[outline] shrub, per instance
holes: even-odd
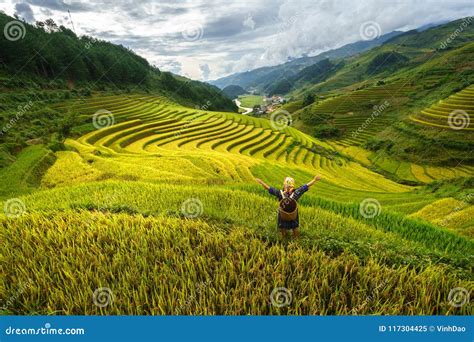
[[[314,136],[318,137],[319,138],[334,138],[338,137],[342,135],[342,131],[336,127],[332,125],[328,124],[324,124],[316,127],[315,130]]]

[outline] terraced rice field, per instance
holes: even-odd
[[[354,163],[333,155],[335,151],[328,145],[312,138],[290,127],[280,130],[273,128],[268,120],[252,118],[230,113],[213,113],[185,108],[164,103],[159,99],[151,98],[128,98],[118,101],[114,98],[74,105],[74,109],[86,115],[91,115],[100,109],[111,112],[117,124],[92,132],[67,143],[76,150],[93,154],[98,152],[120,158],[121,163],[139,157],[150,161],[163,160],[169,158],[187,160],[189,165],[201,170],[201,179],[209,181],[209,177],[234,181],[252,181],[251,167],[262,162],[277,162],[284,166],[297,168],[309,174],[316,172],[321,173],[327,181],[349,189],[402,192],[409,190],[369,171]],[[369,184],[365,182],[376,177],[380,182]],[[174,173],[186,175],[188,171],[179,169]]]
[[[421,165],[397,160],[381,153],[379,154],[372,154],[369,158],[371,163],[386,172],[395,175],[402,180],[426,184],[438,180],[450,179],[471,176],[474,172],[474,167],[470,166],[444,167],[440,167],[425,165]]]
[[[460,234],[468,236],[472,238],[474,237],[474,207],[468,205],[462,201],[451,198],[446,198],[436,201],[417,212],[412,214],[411,217],[418,217],[432,222],[438,225],[451,228],[455,230]]]
[[[120,96],[101,97],[84,102],[75,102],[62,105],[57,109],[72,108],[88,118],[99,110],[106,110],[113,114],[115,124],[89,133],[75,140],[68,140],[66,144],[79,153],[67,152],[58,154],[58,161],[43,178],[43,186],[47,187],[112,178],[161,182],[176,182],[182,184],[229,184],[252,183],[255,176],[277,184],[288,174],[296,174],[297,181],[304,182],[316,173],[322,175],[324,181],[319,185],[317,195],[308,195],[349,203],[359,202],[366,198],[376,198],[381,204],[398,212],[409,213],[416,211],[436,199],[414,194],[411,188],[388,180],[356,163],[336,155],[332,146],[304,134],[290,127],[275,129],[268,120],[228,113],[207,112],[178,106],[162,98],[135,95],[126,97]],[[472,174],[472,169],[447,169],[424,166],[422,173],[411,165],[393,161],[392,169],[380,159],[376,159],[376,165],[405,179],[423,182]],[[73,163],[76,175],[71,174],[70,167]]]
[[[331,145],[321,142],[290,127],[275,129],[268,120],[228,113],[209,112],[187,108],[174,104],[163,98],[139,95],[129,96],[104,96],[80,102],[76,101],[57,106],[58,110],[75,110],[88,119],[101,109],[110,112],[115,124],[91,132],[75,140],[71,139],[66,142],[73,151],[57,153],[58,160],[46,174],[42,182],[44,188],[118,177],[125,179],[159,182],[168,181],[183,184],[236,184],[253,182],[254,176],[279,184],[287,174],[295,174],[301,183],[318,173],[325,179],[318,187],[318,196],[342,202],[357,202],[368,197],[376,197],[383,205],[394,206],[394,210],[406,212],[415,211],[434,199],[414,195],[410,188],[396,183],[338,155]],[[454,170],[431,167],[423,167],[423,174],[412,166],[394,162],[392,170],[381,160],[374,160],[381,168],[409,179],[429,181],[472,173],[472,169]]]
[[[0,298],[13,298],[21,281],[32,283],[2,313],[122,314],[466,314],[468,309],[450,306],[449,291],[456,287],[472,288],[472,258],[474,246],[468,236],[470,221],[465,218],[469,204],[444,227],[426,222],[440,218],[426,216],[423,209],[440,199],[411,187],[398,184],[338,154],[331,146],[290,127],[274,127],[269,121],[231,113],[210,112],[183,107],[159,97],[136,95],[96,96],[84,101],[70,101],[54,108],[66,112],[72,110],[99,126],[97,130],[88,122],[89,133],[66,141],[67,150],[55,153],[50,167],[35,174],[35,188],[28,188],[15,199],[25,206],[19,217],[0,216],[0,239],[6,242],[2,256],[6,265],[0,285]],[[300,200],[301,238],[295,241],[282,241],[275,226],[276,201],[253,181],[256,176],[277,187],[285,176],[292,175],[299,186],[317,174],[324,178]],[[2,198],[8,199],[8,183],[15,175],[32,174],[14,172],[19,165],[35,166],[45,156],[40,147],[25,151],[15,164],[0,173],[0,178],[5,185]],[[293,303],[283,308],[273,306],[270,299],[272,289],[283,286],[293,293]],[[112,290],[114,302],[106,307],[95,306],[91,295],[101,286]],[[367,303],[368,295],[375,299]]]
[[[389,84],[360,90],[356,90],[346,94],[329,98],[311,107],[312,112],[318,114],[332,114],[335,116],[334,125],[339,128],[344,132],[344,138],[337,142],[342,146],[359,145],[367,141],[368,139],[384,129],[392,123],[394,119],[388,112],[394,107],[400,106],[408,100],[407,95],[413,88],[405,83],[397,82]],[[358,129],[364,127],[359,132]],[[367,122],[368,118],[371,122]],[[372,115],[372,120],[369,119]]]
[[[452,95],[446,99],[442,100],[428,108],[425,109],[416,115],[411,116],[411,120],[417,123],[428,126],[446,129],[464,131],[474,131],[474,120],[470,119],[474,117],[474,86],[469,86],[461,91]]]
[[[344,146],[333,143],[331,145],[345,155],[349,156],[363,165],[369,167],[374,166],[381,171],[397,177],[397,179],[410,182],[409,184],[427,184],[439,180],[445,180],[464,177],[470,177],[474,172],[474,167],[467,165],[459,165],[455,167],[441,167],[429,165],[423,165],[397,160],[383,152],[376,153],[368,151],[360,147],[354,146]]]

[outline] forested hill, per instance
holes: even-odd
[[[195,106],[206,105],[208,109],[235,111],[236,107],[218,88],[201,82],[193,81],[164,72],[149,64],[147,60],[139,56],[126,47],[86,36],[79,37],[71,30],[63,26],[57,26],[52,19],[32,25],[0,13],[0,27],[4,28],[4,34],[0,35],[0,71],[2,75],[0,88],[22,88],[30,86],[45,88],[66,87],[79,89],[84,88],[100,89],[105,87],[116,90],[143,90],[158,92],[184,104]]]

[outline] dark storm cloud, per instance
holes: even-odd
[[[93,10],[93,6],[83,2],[78,2],[66,3],[62,0],[26,0],[29,4],[53,10],[62,11],[68,11],[66,10],[75,11],[89,11]]]
[[[30,6],[26,3],[19,3],[15,4],[15,14],[22,18],[28,22],[33,23],[35,20],[33,12]]]
[[[142,4],[137,4],[131,8],[128,6],[119,6],[119,8],[131,18],[138,20],[144,20],[150,22],[162,21],[166,21],[166,16],[175,16],[184,14],[188,12],[188,8],[178,7],[164,6],[157,3],[151,2],[146,2]]]
[[[242,33],[243,29],[243,22],[246,18],[239,15],[232,15],[215,19],[207,24],[203,28],[204,34],[206,39],[221,38],[226,37],[231,37]]]

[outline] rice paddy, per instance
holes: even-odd
[[[332,145],[309,136],[291,127],[275,126],[274,122],[231,113],[221,113],[183,107],[164,98],[141,94],[125,95],[97,95],[85,100],[70,101],[56,105],[55,110],[77,112],[87,122],[82,129],[88,133],[65,141],[67,150],[52,154],[38,145],[26,150],[15,163],[0,171],[4,208],[13,198],[23,206],[17,215],[0,215],[0,237],[5,243],[1,258],[3,275],[0,281],[0,297],[4,313],[19,314],[418,314],[467,314],[470,306],[458,307],[450,305],[450,291],[455,288],[472,289],[473,242],[470,216],[472,205],[446,200],[446,207],[452,209],[452,219],[443,225],[440,216],[426,214],[441,199],[410,186],[399,184],[340,154]],[[276,229],[276,201],[254,183],[256,176],[277,187],[285,176],[292,175],[299,186],[310,180],[316,173],[323,179],[300,200],[301,238],[293,241],[281,240]],[[413,165],[394,165],[389,160],[380,162],[407,176],[421,174],[421,170]],[[291,294],[290,302],[283,306],[272,304],[272,292],[283,287]],[[105,287],[111,299],[106,305],[96,305],[95,292]],[[426,180],[436,178],[436,168],[422,168]],[[375,214],[361,205],[368,201],[376,204]],[[18,288],[26,281],[29,285],[17,296]]]
[[[471,122],[470,118],[474,116],[474,86],[470,86],[435,104],[430,107],[423,110],[419,113],[411,117],[413,121],[420,124],[438,128],[463,131],[467,132],[474,131],[474,122]]]
[[[314,247],[302,247],[296,243],[284,245],[264,241],[245,227],[220,225],[198,220],[185,220],[174,218],[132,216],[121,213],[112,215],[97,213],[69,211],[53,215],[31,214],[9,223],[7,231],[2,231],[8,242],[4,259],[10,265],[18,264],[15,269],[7,268],[7,283],[1,291],[11,293],[20,280],[29,283],[10,309],[13,313],[32,314],[42,313],[57,314],[152,314],[156,315],[263,314],[396,314],[467,313],[466,308],[457,309],[450,305],[447,299],[450,289],[461,286],[468,288],[472,284],[468,281],[444,276],[446,270],[441,266],[428,266],[420,272],[409,266],[386,266],[369,257],[365,262],[350,253],[329,255]],[[291,304],[280,307],[271,304],[270,294],[277,287],[285,287],[291,294]],[[110,293],[106,302],[95,305],[92,299],[98,288]]]
[[[388,127],[397,120],[397,114],[393,112],[391,107],[397,107],[405,103],[410,92],[415,90],[407,84],[395,83],[387,85],[349,92],[343,95],[331,97],[311,107],[311,112],[322,114],[328,113],[335,116],[333,124],[344,132],[343,138],[329,141],[332,147],[368,166],[372,166],[403,181],[412,184],[426,184],[436,180],[448,179],[472,176],[473,170],[471,165],[443,166],[424,165],[398,160],[384,153],[372,153],[357,147],[362,145]],[[427,127],[447,129],[452,133],[467,135],[472,129],[471,117],[474,106],[474,87],[470,86],[434,105],[421,111],[418,115],[410,116],[412,123],[422,124]],[[431,77],[435,80],[438,76],[434,73]]]
[[[317,114],[329,114],[334,115],[333,124],[344,133],[343,138],[337,141],[338,144],[345,147],[353,145],[357,146],[362,144],[396,120],[396,116],[392,113],[390,113],[390,109],[402,105],[407,102],[410,91],[414,88],[405,82],[394,82],[386,85],[374,86],[366,89],[349,91],[340,95],[330,97],[311,106],[311,112]],[[369,118],[370,122],[366,123]]]

